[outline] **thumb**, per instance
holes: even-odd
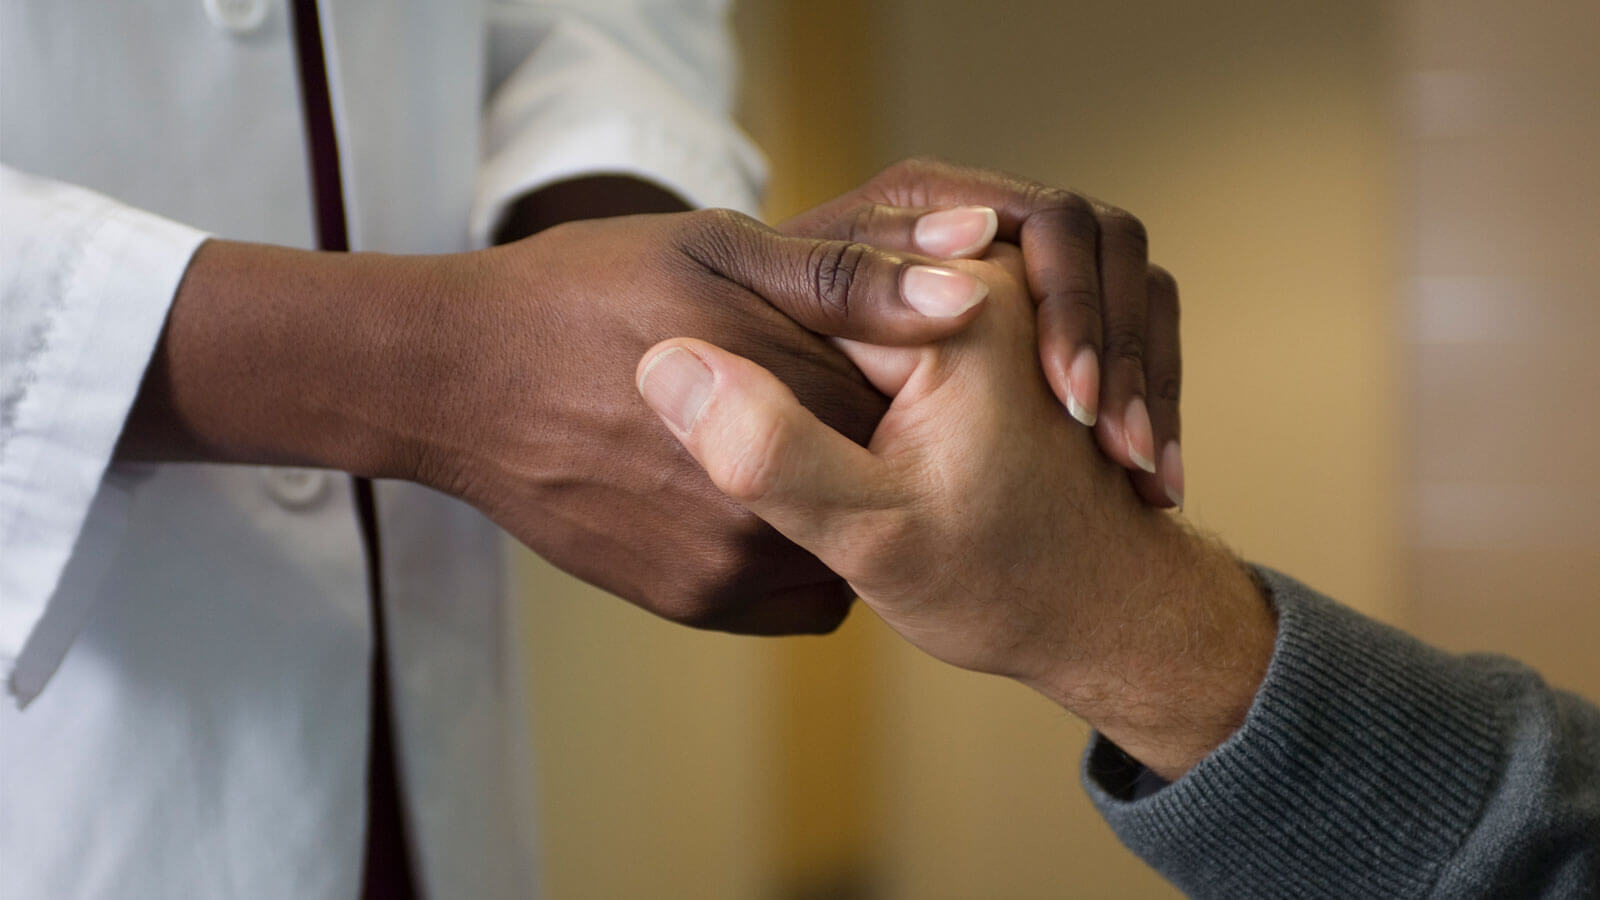
[[[784,235],[747,217],[725,211],[695,213],[682,239],[682,250],[707,269],[763,297],[769,304],[812,332],[871,343],[900,345],[928,343],[961,331],[977,314],[976,308],[988,293],[988,286],[977,276],[907,253],[884,250],[862,241],[826,240]]]
[[[716,487],[847,578],[849,574],[836,567],[847,545],[839,521],[842,516],[864,509],[873,495],[883,496],[882,464],[876,456],[829,427],[799,403],[791,391],[771,373],[752,362],[704,342],[690,339],[671,339],[648,350],[635,370],[640,394],[711,478]]]

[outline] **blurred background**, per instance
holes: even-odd
[[[1509,652],[1589,698],[1600,698],[1600,535],[1600,365],[1589,349],[1600,330],[1600,5],[1592,0],[1188,3],[1181,0],[1027,0],[974,4],[943,0],[746,0],[734,16],[746,70],[744,122],[772,159],[771,219],[781,218],[852,187],[898,157],[925,153],[1014,171],[1098,196],[1136,212],[1151,230],[1153,258],[1176,273],[1184,293],[1186,514],[1254,560],[1288,571],[1357,608],[1451,649]],[[525,554],[517,561],[529,645],[547,897],[555,898],[1139,898],[1177,895],[1117,844],[1077,785],[1084,728],[1023,687],[946,668],[902,645],[864,609],[831,638],[740,639],[679,629],[568,579]]]

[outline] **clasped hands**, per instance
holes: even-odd
[[[1272,613],[1243,567],[1229,552],[1159,511],[1180,504],[1178,291],[1170,275],[1148,263],[1144,229],[1131,215],[1075,195],[995,173],[915,160],[891,168],[866,186],[772,230],[722,211],[633,220],[630,228],[677,227],[671,243],[699,273],[711,273],[695,323],[673,332],[678,308],[653,305],[587,360],[664,336],[635,358],[636,390],[706,475],[668,462],[643,491],[634,482],[568,478],[568,492],[602,489],[581,513],[541,527],[530,543],[552,560],[667,617],[701,626],[756,632],[829,630],[858,596],[903,637],[946,663],[1017,679],[1082,717],[1158,773],[1174,778],[1221,743],[1242,722],[1271,653]],[[555,229],[537,240],[565,240],[576,253],[603,246],[612,222],[586,222]],[[622,449],[638,449],[654,436],[625,408],[613,412]],[[570,396],[582,404],[609,393],[609,374],[602,364],[570,376],[593,385]],[[580,446],[569,470],[593,470],[596,448]],[[615,510],[648,511],[630,523],[648,534],[616,528]],[[599,509],[611,524],[585,531],[571,528]],[[560,448],[547,447],[525,459],[545,467]],[[636,272],[627,281],[634,291],[655,273]],[[592,406],[573,407],[571,422],[593,416]],[[594,432],[578,425],[552,434]]]
[[[745,633],[825,632],[839,625],[857,594],[900,633],[942,660],[1020,679],[1082,716],[1158,772],[1179,773],[1232,732],[1248,707],[1270,653],[1274,627],[1268,607],[1234,557],[1157,510],[1181,503],[1176,286],[1147,261],[1144,230],[1130,214],[1025,179],[913,160],[775,229],[725,210],[575,221],[485,251],[427,256],[321,253],[213,239],[191,260],[118,446],[118,459],[309,465],[420,483],[471,503],[553,564],[672,621]]]
[[[1143,229],[1133,216],[1067,192],[997,173],[922,160],[894,165],[861,188],[772,229],[727,210],[571,222],[487,252],[428,294],[471,298],[434,315],[444,348],[473,342],[475,352],[439,382],[449,394],[417,405],[449,412],[449,420],[425,429],[404,475],[466,498],[555,565],[676,622],[744,633],[826,632],[847,615],[855,592],[835,572],[717,491],[640,401],[630,377],[643,351],[667,337],[694,336],[752,360],[776,374],[825,424],[857,443],[868,442],[890,402],[830,338],[915,347],[961,332],[982,315],[984,279],[946,260],[983,254],[995,238],[1020,245],[1038,327],[1037,349],[1026,354],[1048,376],[1063,409],[1089,424],[1109,458],[1128,469],[1137,493],[1154,506],[1173,506],[1182,496],[1178,406],[1177,297],[1171,279],[1148,264]]]
[[[1225,740],[1243,720],[1271,652],[1271,614],[1243,569],[1227,551],[1140,502],[1123,471],[1099,452],[1087,430],[1068,420],[1043,377],[1034,351],[1036,325],[1021,254],[1014,246],[997,243],[983,260],[953,264],[990,287],[982,314],[960,333],[920,348],[836,342],[891,404],[865,448],[824,424],[768,369],[700,339],[672,338],[646,352],[637,369],[639,392],[723,492],[819,558],[893,629],[930,655],[963,668],[1015,678],[1083,718],[1157,773],[1174,779]]]

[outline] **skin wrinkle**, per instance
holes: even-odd
[[[869,248],[859,243],[829,243],[817,245],[812,251],[813,255],[808,268],[814,275],[811,290],[821,311],[848,319],[851,311],[850,297],[856,269]]]

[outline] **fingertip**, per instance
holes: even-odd
[[[636,386],[642,394],[645,376],[664,353],[681,345],[681,338],[671,338],[659,342],[647,349],[641,356],[636,366],[635,380]]]
[[[1156,470],[1153,431],[1148,411],[1142,397],[1134,396],[1127,405],[1123,418],[1123,430],[1127,456],[1133,464],[1147,473],[1155,474]]]
[[[900,292],[905,303],[924,317],[936,319],[954,319],[963,315],[983,301],[989,295],[989,285],[975,274],[951,268],[919,264],[906,267],[901,277]]]
[[[1047,366],[1053,391],[1074,419],[1087,427],[1095,428],[1105,422],[1101,400],[1100,322],[1092,309],[1069,294],[1055,293],[1045,297],[1038,306],[1038,324],[1041,355]]]
[[[986,206],[963,206],[926,213],[919,217],[913,229],[913,243],[920,252],[940,258],[966,258],[980,255],[989,247],[998,231],[998,215],[994,209]]]
[[[645,354],[636,371],[636,386],[642,398],[674,430],[685,435],[692,432],[715,388],[716,375],[706,361],[682,343],[665,342]]]
[[[1162,447],[1156,473],[1140,470],[1129,471],[1129,476],[1136,492],[1151,508],[1174,509],[1181,513],[1185,504],[1183,464],[1179,442],[1174,439],[1166,442]]]
[[[1136,468],[1127,473],[1135,492],[1146,505],[1155,509],[1168,509],[1178,506],[1167,493],[1161,479]]]
[[[1090,409],[1086,409],[1082,403],[1072,391],[1069,385],[1067,397],[1067,408],[1070,415],[1082,425],[1092,428],[1097,423],[1097,411]]]
[[[1099,445],[1104,453],[1119,465],[1136,473],[1152,475],[1156,472],[1151,424],[1142,399],[1136,396],[1120,410],[1106,409],[1099,417],[1093,430]]]
[[[1184,504],[1184,495],[1185,485],[1181,449],[1178,441],[1172,439],[1164,446],[1160,467],[1164,493],[1174,507],[1182,511]]]
[[[1067,373],[1067,408],[1072,417],[1087,427],[1093,428],[1098,420],[1099,374],[1098,355],[1092,346],[1083,346],[1075,355]]]

